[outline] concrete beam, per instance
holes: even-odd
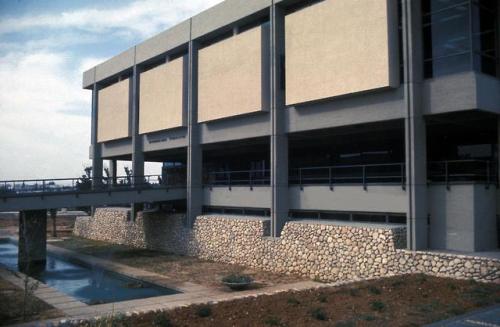
[[[192,39],[196,39],[202,36],[221,28],[229,25],[255,13],[265,9],[271,5],[272,1],[270,0],[254,0],[250,1],[244,0],[226,0],[215,6],[208,9],[197,15],[193,16],[192,21]]]
[[[155,36],[144,41],[136,46],[136,64],[140,64],[148,60],[156,57],[184,45],[187,45],[190,39],[190,20],[186,20]]]

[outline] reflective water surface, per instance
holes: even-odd
[[[177,291],[133,279],[117,274],[106,271],[96,267],[91,268],[48,254],[45,266],[39,267],[33,267],[28,274],[34,278],[54,288],[87,304],[99,304],[165,295],[177,294]],[[6,242],[0,242],[0,265],[3,265],[12,270],[18,271],[18,248],[17,244]]]

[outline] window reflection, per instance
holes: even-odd
[[[422,1],[423,21],[424,53],[424,72],[426,78],[471,70],[472,69],[498,77],[498,36],[498,21],[497,17],[498,5],[496,1],[489,1],[469,0],[465,1],[445,0],[426,0]]]

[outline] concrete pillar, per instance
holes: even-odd
[[[406,167],[407,199],[407,244],[409,249],[420,250],[428,248],[428,217],[427,192],[426,125],[423,116],[421,98],[423,78],[423,57],[421,0],[403,0],[402,4],[404,68],[404,89],[406,109],[405,122]]]
[[[114,185],[117,183],[117,160],[109,160],[109,172],[111,180],[111,184]]]
[[[47,221],[47,210],[31,210],[29,211],[21,211],[19,215],[19,243],[18,262],[19,270],[23,272],[28,272],[33,270],[37,266],[44,266],[46,261],[46,243]]]
[[[142,137],[139,133],[139,101],[140,79],[140,69],[134,64],[133,70],[131,88],[129,93],[131,97],[130,100],[130,107],[132,120],[131,125],[132,133],[132,174],[133,172],[132,183],[135,186],[140,185],[145,182],[143,178],[144,174],[144,158]],[[135,220],[135,216],[137,212],[143,209],[143,203],[132,203],[131,206],[132,220]]]
[[[90,154],[92,161],[92,177],[94,178],[92,183],[93,187],[99,187],[103,174],[103,162],[101,154],[101,147],[97,140],[98,116],[98,95],[99,89],[97,83],[94,83],[93,87],[92,96],[92,107],[91,130],[91,149]]]
[[[189,42],[188,63],[188,136],[187,161],[187,206],[186,219],[185,223],[188,228],[192,226],[197,216],[201,214],[202,210],[202,150],[200,145],[199,128],[197,120],[197,108],[198,84],[197,80],[198,70],[198,44],[192,40]]]
[[[288,218],[288,137],[285,131],[284,110],[285,112],[285,97],[284,82],[282,79],[282,73],[283,65],[281,64],[284,54],[284,11],[273,3],[270,9],[270,30],[271,34],[270,38],[271,70],[270,82],[271,108],[271,133],[270,141],[271,154],[270,158],[272,199],[271,200],[271,236],[276,237],[280,236],[284,225]]]

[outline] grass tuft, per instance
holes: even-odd
[[[370,304],[372,310],[380,312],[384,310],[386,306],[385,305],[383,302],[379,301],[372,301]]]
[[[328,318],[326,314],[323,310],[324,309],[318,308],[316,308],[311,311],[311,315],[314,319],[322,321],[324,321],[328,320]]]

